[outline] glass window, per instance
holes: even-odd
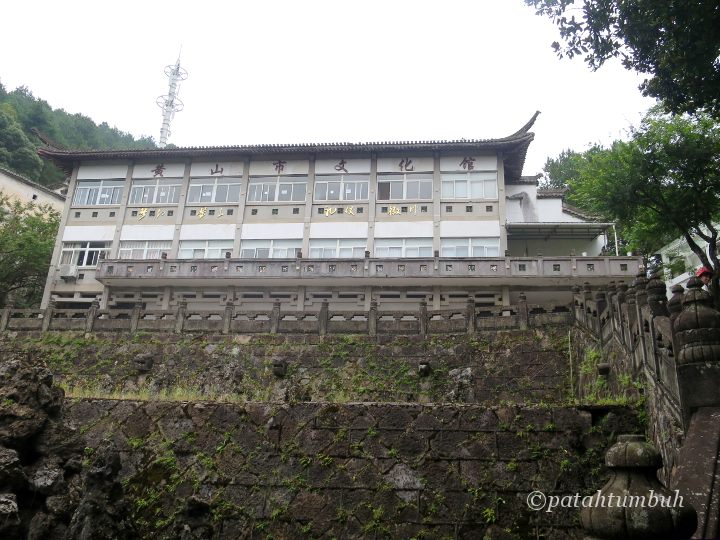
[[[179,249],[178,257],[182,259],[213,259],[224,258],[225,254],[229,252],[232,257],[233,245],[234,241],[231,239],[225,239],[221,240],[201,240],[181,241]]]
[[[191,178],[187,199],[187,203],[233,203],[239,202],[240,188],[241,178],[223,177],[216,178]]]
[[[81,267],[95,267],[99,259],[101,252],[105,258],[109,252],[110,242],[77,242],[75,243],[63,243],[61,254],[60,264],[69,264]]]
[[[304,201],[306,196],[307,184],[307,176],[279,176],[277,177],[251,177],[249,181],[247,200],[249,202],[300,201]]]
[[[311,239],[309,249],[309,258],[363,258],[366,247],[366,239]]]
[[[181,182],[180,178],[158,178],[154,179],[133,180],[128,205],[174,204],[179,203],[180,186]]]
[[[115,205],[120,204],[124,180],[98,180],[94,181],[77,181],[73,201],[73,205],[78,206],[105,205]]]
[[[302,246],[302,239],[260,239],[256,240],[243,240],[241,244],[241,258],[294,258],[298,256]]]
[[[394,239],[383,238],[375,240],[375,257],[432,257],[432,238],[400,238]]]
[[[167,253],[171,250],[172,241],[169,240],[165,241],[121,241],[118,256],[121,259],[160,259],[163,253]]]
[[[378,175],[378,200],[423,200],[432,199],[432,192],[433,178],[431,174],[409,174]]]
[[[366,175],[318,175],[315,181],[315,201],[344,201],[367,200],[369,187],[369,177]]]
[[[441,238],[441,256],[446,257],[497,257],[499,253],[499,238],[476,237],[470,238]]]
[[[442,199],[497,199],[498,194],[497,185],[497,172],[459,172],[457,173],[443,173],[441,177],[442,179]]]

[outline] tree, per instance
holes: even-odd
[[[715,225],[720,219],[720,125],[707,114],[690,115],[667,115],[654,108],[647,114],[639,127],[633,131],[629,141],[615,141],[610,148],[593,148],[583,154],[577,179],[570,183],[569,201],[620,223],[626,240],[650,253],[674,238],[682,236],[704,265],[714,270],[713,284],[716,297],[716,305],[720,305],[720,262],[717,251],[718,231]],[[698,237],[708,243],[707,254],[693,238]]]
[[[717,0],[695,0],[691,2],[671,0],[525,0],[527,5],[535,7],[537,14],[549,17],[558,27],[564,46],[557,42],[552,45],[560,57],[572,57],[583,54],[585,60],[594,71],[610,58],[618,57],[626,68],[650,76],[640,86],[643,94],[660,99],[667,110],[676,113],[692,113],[704,109],[716,118],[720,119],[720,6]]]
[[[37,154],[36,148],[23,131],[20,125],[7,113],[0,109],[0,166],[13,170],[32,179],[37,177],[42,168],[43,164],[41,158]]]
[[[11,199],[0,191],[0,306],[4,306],[10,301],[19,306],[32,306],[40,303],[49,267],[60,218],[60,214],[49,205],[38,205],[31,202],[25,203]]]
[[[558,189],[567,187],[577,179],[580,173],[579,168],[583,163],[583,154],[568,149],[562,151],[560,155],[556,158],[548,158],[543,168],[544,174],[540,187]]]

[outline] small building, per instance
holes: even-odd
[[[635,277],[642,263],[638,257],[601,257],[607,224],[594,222],[563,203],[561,192],[537,190],[537,179],[521,176],[536,114],[523,128],[503,138],[476,140],[238,146],[98,151],[41,150],[39,154],[64,168],[70,176],[69,189],[43,302],[68,307],[82,307],[99,298],[102,307],[127,307],[140,303],[147,309],[168,309],[183,300],[196,309],[217,309],[230,300],[238,309],[265,310],[278,300],[285,310],[317,310],[325,299],[336,309],[366,310],[374,300],[381,311],[426,301],[431,310],[464,305],[471,296],[478,305],[509,306],[523,290],[531,301],[570,301],[570,286],[588,281],[595,285]]]
[[[38,204],[48,204],[58,211],[62,213],[65,203],[65,197],[61,192],[52,190],[33,181],[28,179],[21,175],[10,170],[0,167],[0,191],[6,195],[12,200],[16,200],[24,203],[31,202]]]

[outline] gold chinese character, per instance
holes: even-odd
[[[336,208],[325,207],[324,212],[325,216],[329,216],[335,214],[337,210]]]
[[[416,214],[417,212],[417,205],[411,205],[409,208],[409,213]]]
[[[388,215],[400,215],[400,208],[399,208],[395,206],[390,206],[388,209]]]
[[[217,215],[218,219],[219,218],[224,216],[224,211],[223,209],[219,209]]]
[[[202,207],[198,210],[197,217],[198,215],[198,219],[203,219],[207,214],[207,209],[206,207]]]
[[[156,218],[156,219],[160,217],[161,216],[165,216],[165,214],[166,214],[164,210],[161,210],[161,211],[157,213]]]
[[[355,215],[354,206],[347,206],[345,209],[345,213],[351,215]]]
[[[138,220],[141,220],[147,216],[149,210],[147,209],[149,208],[140,208],[138,214]]]

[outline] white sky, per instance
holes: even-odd
[[[22,84],[55,108],[82,114],[136,135],[160,136],[161,112],[154,100],[168,91],[164,67],[175,62],[182,44],[181,64],[190,74],[179,90],[186,109],[175,116],[169,141],[181,147],[269,143],[350,142],[502,137],[517,131],[538,109],[542,112],[533,130],[537,134],[528,154],[524,174],[539,173],[547,157],[554,157],[565,148],[584,150],[590,142],[607,142],[624,136],[629,125],[636,124],[654,101],[642,97],[637,87],[642,79],[614,62],[592,73],[580,59],[558,59],[549,45],[559,37],[554,25],[518,0],[300,0],[186,1],[11,0],[3,3],[3,27],[0,33],[0,80],[9,91]]]

